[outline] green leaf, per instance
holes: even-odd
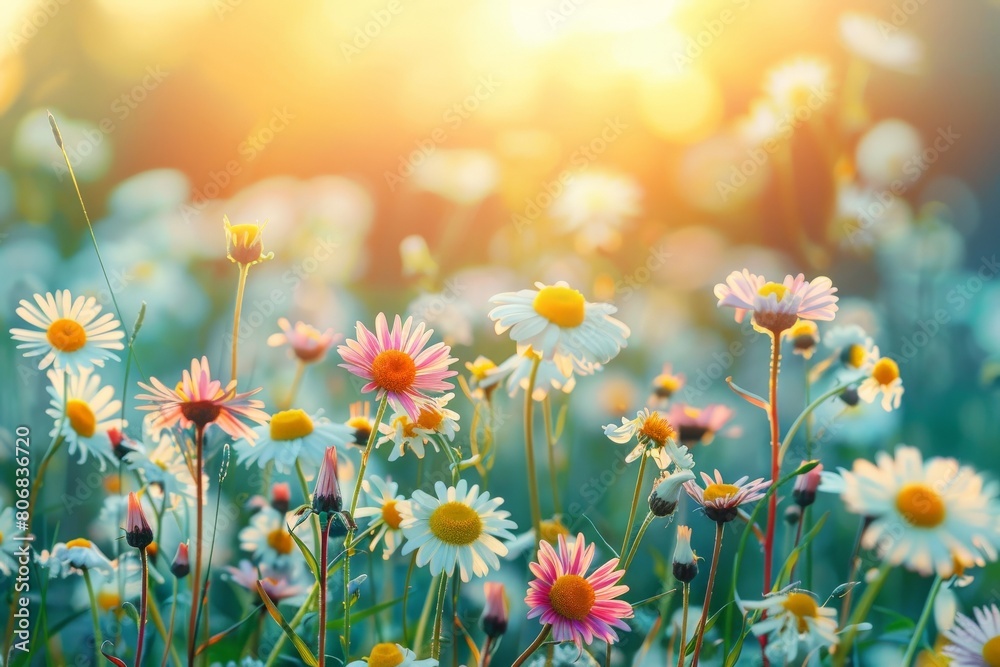
[[[286,528],[305,559],[315,580],[319,581],[319,572],[317,560],[301,539],[295,534],[294,530],[286,524]]]
[[[303,640],[296,634],[283,617],[273,602],[268,596],[261,583],[257,581],[257,590],[267,609],[271,616],[279,625],[299,653],[303,661],[310,667],[318,667],[318,661],[312,654],[310,650]]]
[[[130,619],[139,627],[139,614],[137,610],[134,605],[130,602],[126,601],[121,605]]]
[[[402,602],[403,598],[399,597],[396,599],[381,603],[360,611],[352,611],[351,616],[352,624],[380,613]],[[327,621],[327,630],[340,630],[343,626],[343,618]]]

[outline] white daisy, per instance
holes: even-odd
[[[636,460],[645,453],[654,460],[661,470],[666,470],[672,463],[679,469],[690,469],[694,467],[694,461],[686,446],[677,444],[675,430],[660,412],[642,408],[632,420],[622,417],[622,425],[609,424],[604,427],[604,434],[615,443],[624,444],[635,438],[638,442],[625,459],[626,463]]]
[[[440,480],[435,485],[436,497],[419,490],[415,490],[409,504],[400,508],[403,519],[400,526],[407,541],[402,552],[404,556],[416,551],[416,564],[422,567],[429,564],[430,573],[435,576],[443,572],[452,577],[457,563],[463,583],[468,582],[472,576],[485,576],[491,569],[498,570],[500,565],[498,557],[507,555],[507,548],[499,539],[514,539],[508,529],[515,529],[517,524],[507,519],[510,513],[497,509],[503,502],[502,498],[491,498],[488,492],[480,494],[478,485],[468,486],[467,480],[460,480],[455,487],[448,487]]]
[[[811,593],[800,591],[768,595],[763,601],[742,602],[745,608],[751,610],[763,610],[767,617],[753,624],[750,629],[757,636],[768,635],[767,655],[776,664],[799,664],[804,657],[819,648],[828,648],[837,645],[837,613],[835,609],[819,606]]]
[[[842,15],[839,21],[840,35],[844,46],[857,56],[871,63],[901,72],[912,73],[918,70],[923,59],[924,51],[923,45],[917,37],[874,16],[851,12]]]
[[[837,362],[847,371],[858,371],[862,369],[869,358],[874,347],[873,340],[862,327],[855,324],[834,327],[825,333],[822,344],[833,353],[834,357],[831,361]]]
[[[497,294],[489,300],[496,305],[488,315],[494,320],[496,333],[501,334],[509,329],[511,338],[519,344],[529,345],[546,359],[552,359],[558,355],[563,355],[587,364],[605,364],[617,355],[626,345],[630,330],[626,325],[610,316],[618,310],[611,304],[587,302],[581,293],[562,281],[548,286],[538,282],[535,290],[528,289]]]
[[[362,488],[373,504],[358,508],[354,515],[356,519],[371,517],[376,517],[368,524],[367,531],[374,535],[369,549],[374,551],[380,541],[384,544],[382,556],[385,561],[397,550],[402,538],[400,527],[402,520],[401,508],[408,502],[403,495],[398,495],[398,484],[390,480],[384,480],[376,475],[371,475],[363,481]]]
[[[241,549],[252,554],[255,562],[266,568],[286,569],[297,561],[302,556],[288,530],[288,526],[294,526],[298,520],[294,513],[282,514],[270,507],[266,507],[252,516],[248,526],[242,529],[239,534]],[[308,537],[299,533],[304,524],[300,524],[296,529],[296,535],[301,538]]]
[[[256,463],[262,469],[272,462],[275,470],[283,474],[288,474],[298,459],[308,471],[318,469],[322,461],[326,448],[332,445],[342,447],[353,441],[354,431],[346,425],[331,422],[317,413],[311,416],[301,409],[290,409],[274,413],[267,424],[254,428],[255,438],[253,442],[245,438],[236,442],[234,446],[240,463],[245,463],[247,468]]]
[[[821,59],[810,57],[800,57],[779,65],[770,70],[766,76],[764,86],[765,90],[779,110],[789,113],[794,113],[805,107],[817,109],[830,97],[827,88],[830,84],[830,65]]]
[[[68,375],[62,370],[50,370],[47,374],[50,384],[48,391],[52,398],[51,407],[45,412],[55,421],[50,436],[62,435],[66,439],[70,456],[79,451],[78,463],[83,464],[91,452],[98,459],[101,471],[105,470],[108,462],[114,464],[118,462],[113,450],[108,432],[113,429],[121,430],[125,424],[121,419],[113,418],[121,409],[121,402],[113,397],[116,391],[110,386],[101,387],[101,378],[89,368],[83,368],[78,373]]]
[[[97,570],[91,572],[91,580],[94,591],[94,599],[100,613],[117,615],[119,618],[124,614],[123,603],[130,602],[137,606],[141,593],[141,570],[138,561],[123,557],[111,563],[112,569],[106,572]],[[89,609],[90,599],[85,583],[81,581],[74,593],[76,606]],[[155,570],[151,567],[151,575]]]
[[[562,232],[575,234],[577,248],[585,252],[601,249],[616,249],[621,243],[621,228],[640,213],[641,188],[633,178],[628,175],[594,171],[576,175],[566,184],[563,191],[549,208],[548,213],[557,223]]]
[[[432,659],[417,660],[414,652],[398,644],[388,643],[378,643],[373,647],[369,656],[363,660],[358,660],[347,663],[346,667],[437,667],[438,660]]]
[[[951,660],[950,667],[1000,667],[1000,610],[995,603],[987,607],[980,607],[973,610],[974,619],[958,613],[955,627],[944,633],[949,642],[942,650],[943,654]]]
[[[874,345],[863,369],[868,375],[860,384],[857,389],[859,398],[869,403],[873,403],[880,393],[882,397],[881,404],[884,410],[889,411],[899,407],[904,390],[898,364],[893,359],[886,357],[880,357],[878,347]]]
[[[49,557],[56,565],[58,575],[64,577],[71,573],[81,572],[86,569],[104,572],[110,574],[113,570],[113,566],[110,560],[89,540],[82,538],[77,538],[65,543],[59,543],[54,546]]]
[[[162,494],[167,493],[171,506],[176,505],[179,495],[193,501],[196,497],[196,485],[184,454],[171,435],[167,433],[160,433],[156,438],[151,431],[148,427],[145,431],[145,442],[152,446],[148,451],[144,446],[125,455],[124,459],[130,470],[139,470],[146,485]]]
[[[499,365],[485,371],[485,376],[479,380],[478,387],[486,390],[496,386],[506,378],[506,388],[509,396],[514,397],[520,392],[527,391],[533,364],[539,355],[529,346],[518,345],[518,351]],[[575,388],[574,361],[570,358],[560,354],[551,359],[540,359],[532,395],[534,400],[543,401],[552,390],[570,393]]]
[[[380,424],[379,430],[382,436],[377,443],[377,447],[387,443],[393,443],[393,449],[389,456],[389,461],[394,461],[408,451],[412,451],[419,458],[423,458],[425,451],[425,445],[430,444],[439,452],[439,439],[448,442],[453,441],[456,433],[461,429],[458,424],[459,414],[445,407],[454,396],[453,392],[432,399],[429,403],[422,405],[416,421],[412,420],[406,412],[397,412],[388,423]]]
[[[1000,508],[997,496],[1000,489],[995,483],[986,483],[976,471],[950,458],[934,457],[924,462],[918,448],[898,446],[894,457],[884,452],[877,454],[875,464],[862,459],[855,460],[852,471],[841,470],[839,480],[833,475],[823,474],[823,490],[841,489],[841,496],[849,512],[872,518],[862,538],[862,547],[876,550],[878,555],[893,565],[903,565],[926,576],[934,572],[949,577],[957,566],[966,567],[997,559],[997,547],[1000,543],[1000,526],[996,521]]]
[[[24,357],[45,355],[39,363],[39,369],[44,369],[52,365],[74,373],[97,366],[103,367],[106,359],[120,360],[118,356],[110,350],[121,350],[125,347],[121,341],[125,334],[111,312],[100,315],[101,308],[94,297],[79,296],[74,300],[68,290],[57,290],[54,296],[50,293],[34,295],[35,305],[23,299],[16,311],[19,316],[39,330],[12,328],[10,332],[14,340],[23,341],[17,348],[25,350]]]

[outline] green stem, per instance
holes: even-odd
[[[835,667],[843,667],[846,663],[847,658],[850,654],[858,631],[858,626],[867,616],[885,582],[892,567],[887,560],[881,566],[875,579],[869,584],[850,619],[849,628],[841,641],[835,654],[833,663]]]
[[[684,665],[687,642],[686,636],[687,632],[690,591],[690,583],[684,583],[682,587],[682,620],[679,649],[679,654],[677,667],[683,667]]]
[[[806,590],[812,590],[813,560],[813,545],[811,541],[806,547],[804,569],[804,582]],[[805,429],[806,460],[813,460],[813,449],[812,430],[813,416],[811,411],[805,422]],[[805,382],[804,391],[804,399],[807,406],[811,403],[810,361],[806,357],[803,362],[803,373]],[[812,528],[812,508],[809,506],[803,509],[803,515],[799,530],[800,535],[804,527],[806,533]]]
[[[641,456],[637,478],[630,510],[621,551],[622,557],[626,556],[626,550],[634,523],[634,521],[642,488],[643,480],[648,457],[644,451]]]
[[[840,394],[850,385],[844,384],[830,389],[808,405],[792,424],[781,443],[779,454],[779,465],[783,460],[792,441],[795,435],[808,416],[827,399]]]
[[[536,546],[541,537],[541,514],[535,466],[535,460],[533,440],[533,420],[534,406],[533,393],[541,360],[540,356],[536,357],[533,361],[525,393],[525,415],[524,419],[525,435],[525,449],[528,480],[528,488],[531,514]]]
[[[90,574],[88,568],[83,568],[82,570],[85,583],[90,601],[95,644],[95,665],[101,664],[102,655],[101,650],[103,642],[97,604]]]
[[[697,636],[691,667],[697,667],[699,662],[701,649],[703,644],[704,636],[709,615],[710,606],[718,565],[720,558],[721,547],[725,523],[717,523],[717,527],[712,561],[701,618],[698,625]]]
[[[439,576],[437,599],[433,632],[432,636],[431,653],[432,659],[439,660],[441,649],[441,640],[443,611],[445,604],[448,575],[443,571]]]
[[[175,625],[177,604],[178,584],[179,580],[174,576],[171,611],[168,630],[163,638],[165,646],[164,653],[161,662],[161,667],[166,667],[168,657],[173,650],[172,640]],[[174,658],[175,664],[181,664],[175,653]],[[154,618],[159,615],[154,613]],[[155,597],[154,599],[154,611],[155,609]]]
[[[309,504],[311,499],[310,493],[304,471],[302,467],[300,459],[296,459],[295,464],[296,471],[302,493],[304,497],[304,503]],[[314,549],[313,553],[318,554],[321,548],[321,542],[320,537],[321,531],[318,517],[314,512],[310,518],[310,525],[312,529],[313,537]]]
[[[638,547],[642,540],[647,529],[656,516],[651,512],[649,512],[642,523],[635,539],[630,547],[627,555],[624,559],[623,570],[628,570],[637,552]]]
[[[525,662],[542,644],[548,636],[551,630],[551,625],[546,624],[542,628],[539,634],[529,647],[522,653],[512,665],[512,667],[521,667]]]
[[[238,351],[239,329],[242,305],[249,269],[249,265],[240,264],[240,270],[234,315],[232,343],[231,380],[236,382],[238,367]]]
[[[413,647],[418,654],[422,652],[424,645],[424,641],[427,626],[433,606],[435,595],[434,587],[429,585],[423,606],[418,620]]]
[[[938,575],[935,579],[927,598],[923,610],[915,628],[911,639],[901,664],[906,665],[912,664],[922,638],[933,608],[934,602],[939,592],[943,582],[942,576]]]
[[[552,427],[551,403],[550,399],[547,395],[543,400],[543,415],[544,427],[546,435],[550,481],[551,490],[553,499],[553,512],[557,515],[561,514],[560,508],[558,478],[556,465],[555,448],[556,444]]]

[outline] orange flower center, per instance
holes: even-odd
[[[301,409],[292,409],[275,413],[272,417],[270,423],[270,435],[272,440],[281,441],[288,441],[304,437],[312,433],[314,429],[313,423],[309,416]]]
[[[565,574],[558,577],[552,586],[549,593],[549,601],[554,611],[564,618],[579,621],[587,618],[596,600],[596,596],[593,587],[584,577],[574,574]]]
[[[288,555],[292,550],[294,545],[292,536],[283,528],[279,528],[270,532],[267,537],[267,542],[269,546],[281,555]]]
[[[374,646],[368,659],[368,667],[396,667],[400,665],[405,661],[405,657],[396,645],[391,643],[379,643]]]
[[[112,611],[117,609],[121,603],[121,600],[116,590],[102,589],[95,594],[96,602],[98,606],[102,611],[107,612]]]
[[[49,325],[46,335],[49,343],[55,348],[63,352],[74,352],[82,348],[86,344],[87,336],[83,327],[75,321],[70,319],[62,318],[56,320]]]
[[[782,284],[771,282],[766,282],[758,291],[759,296],[767,297],[773,294],[777,296],[777,301],[781,301],[789,292],[788,288]]]
[[[719,484],[715,483],[707,486],[703,493],[704,501],[711,502],[716,500],[729,498],[736,495],[740,490],[737,486],[730,484]]]
[[[92,543],[88,540],[84,538],[76,538],[66,543],[66,548],[69,549],[79,547],[88,548],[92,548]]]
[[[416,378],[416,364],[410,355],[400,350],[385,350],[377,355],[372,363],[372,379],[379,388],[396,393],[403,393],[411,387]]]
[[[985,662],[991,667],[1000,667],[1000,635],[991,638],[983,645],[982,656]]]
[[[783,607],[797,618],[797,629],[800,634],[808,632],[807,618],[816,618],[818,615],[818,606],[812,596],[802,593],[791,593],[782,604]]]
[[[423,407],[419,413],[416,426],[424,430],[435,431],[441,425],[444,420],[444,414],[432,408]]]
[[[551,520],[544,520],[540,522],[541,539],[554,545],[558,543],[558,535],[569,536],[569,529],[558,519]]]
[[[871,375],[881,386],[887,386],[900,377],[898,364],[893,360],[889,358],[881,358],[875,365],[872,371]]]
[[[663,418],[659,413],[652,412],[645,420],[639,432],[644,437],[655,442],[658,446],[663,446],[667,440],[675,437],[675,431],[668,421]]]
[[[381,512],[381,516],[384,523],[394,530],[398,530],[402,519],[402,517],[397,507],[397,500],[388,500],[382,505]]]
[[[533,301],[533,309],[540,315],[558,326],[565,328],[573,328],[582,324],[585,318],[585,300],[579,291],[563,286],[548,286],[541,289]]]
[[[922,528],[932,528],[941,524],[946,516],[946,508],[941,495],[924,483],[911,483],[903,486],[896,497],[896,507],[906,521],[914,526]]]
[[[71,399],[66,402],[66,414],[70,424],[74,431],[80,436],[86,438],[92,437],[96,431],[96,417],[94,413],[87,402],[79,399]]]
[[[461,502],[451,501],[441,505],[429,516],[429,527],[432,533],[441,541],[447,544],[457,546],[464,546],[474,543],[482,533],[483,526],[481,518],[475,510]]]

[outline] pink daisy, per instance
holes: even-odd
[[[304,363],[315,363],[323,360],[329,348],[343,337],[339,334],[334,334],[332,328],[322,332],[312,326],[298,321],[293,328],[287,318],[278,318],[278,324],[283,333],[272,334],[267,340],[268,345],[274,347],[288,345],[292,354]]]
[[[139,381],[139,386],[150,393],[138,394],[136,399],[150,401],[149,405],[139,405],[136,409],[154,411],[151,426],[155,432],[178,425],[185,428],[195,425],[203,428],[214,423],[234,438],[245,438],[252,442],[256,437],[254,431],[240,420],[241,417],[259,424],[265,424],[269,416],[262,410],[264,402],[249,397],[259,392],[260,388],[241,394],[236,393],[236,380],[231,381],[223,391],[220,380],[212,380],[207,357],[202,357],[200,361],[193,358],[190,371],[184,370],[180,383],[172,390],[155,378],[150,378],[151,386]]]
[[[748,483],[748,477],[744,476],[730,484],[725,483],[720,472],[715,469],[715,479],[703,472],[701,477],[707,486],[703,489],[694,481],[685,482],[684,487],[688,494],[704,508],[706,516],[717,523],[727,523],[736,518],[741,505],[761,499],[771,484],[771,480],[757,479]]]
[[[411,329],[414,318],[408,317],[404,323],[397,314],[390,331],[384,313],[379,313],[376,319],[375,333],[371,332],[359,321],[356,326],[356,340],[349,340],[337,349],[346,363],[340,365],[356,376],[369,380],[361,392],[378,391],[377,395],[380,400],[386,395],[395,410],[406,412],[414,421],[418,418],[421,406],[430,404],[431,400],[426,391],[444,392],[453,388],[452,384],[444,381],[458,372],[447,368],[457,360],[449,356],[450,348],[441,342],[425,348],[433,332],[422,323]]]
[[[675,403],[671,407],[666,419],[674,426],[681,443],[689,447],[698,444],[708,445],[714,437],[733,416],[733,411],[725,405],[719,404],[713,404],[700,409],[681,403]]]
[[[737,322],[742,321],[748,311],[752,313],[755,325],[776,334],[785,331],[794,325],[798,319],[828,321],[833,319],[838,308],[836,304],[838,298],[834,294],[837,290],[830,279],[824,276],[817,277],[812,281],[805,281],[803,273],[796,276],[787,275],[782,283],[768,282],[765,278],[745,270],[732,272],[726,279],[726,283],[716,285],[714,292],[719,301],[717,305],[736,308],[735,318]]]
[[[618,636],[613,627],[628,631],[630,627],[622,620],[634,616],[630,603],[615,599],[629,590],[628,586],[615,585],[624,575],[624,571],[616,569],[619,562],[617,558],[610,560],[596,570],[588,577],[586,573],[594,557],[595,545],[586,545],[583,533],[577,535],[575,543],[568,545],[563,535],[558,535],[558,554],[548,541],[539,541],[538,562],[532,562],[529,566],[536,579],[530,582],[525,601],[530,608],[526,618],[540,617],[540,623],[552,626],[552,638],[557,642],[572,641],[580,648],[585,641],[588,645],[596,638],[608,643],[616,643]]]

